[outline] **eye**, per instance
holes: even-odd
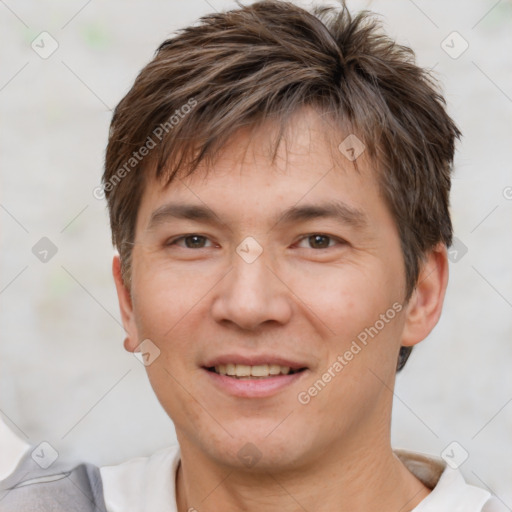
[[[299,243],[306,241],[311,245],[307,248],[318,249],[326,249],[332,247],[336,244],[330,245],[328,241],[338,242],[338,245],[342,245],[346,243],[342,240],[325,234],[316,233],[314,234],[308,235],[302,238]]]
[[[204,242],[208,240],[208,238],[202,235],[194,234],[188,234],[190,235],[185,235],[175,239],[167,242],[165,246],[170,246],[177,245],[177,246],[190,249],[198,249],[205,248]],[[177,243],[182,241],[184,241],[185,247],[182,246]]]
[[[318,233],[307,235],[299,240],[299,245],[305,241],[311,246],[306,248],[316,249],[327,249],[337,245],[335,244],[342,245],[346,243],[346,242],[336,237]],[[176,246],[188,249],[200,249],[210,247],[213,245],[208,246],[204,244],[210,240],[206,236],[195,234],[187,234],[166,242],[166,246]]]

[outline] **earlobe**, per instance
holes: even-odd
[[[132,302],[130,292],[123,282],[120,259],[119,255],[114,255],[112,266],[112,271],[118,297],[119,304],[122,322],[126,333],[126,337],[123,344],[125,349],[130,352],[134,351],[138,345],[138,338],[136,325],[134,319]]]
[[[132,350],[132,345],[129,337],[127,336],[124,340],[123,345],[126,351],[130,352],[134,352],[133,348]]]
[[[437,323],[441,314],[448,280],[448,263],[446,246],[441,243],[430,251],[422,265],[416,287],[406,307],[406,316],[401,345],[406,346],[412,346],[423,340],[430,333]]]

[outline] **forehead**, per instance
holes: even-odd
[[[363,143],[353,134],[339,128],[335,129],[330,121],[312,109],[305,109],[291,117],[273,158],[273,152],[279,125],[275,122],[267,121],[255,127],[245,127],[236,131],[211,162],[203,161],[191,175],[181,172],[170,183],[149,179],[145,189],[140,210],[141,217],[146,220],[170,198],[191,202],[204,207],[215,206],[242,215],[254,206],[262,217],[265,213],[300,202],[306,204],[323,200],[332,203],[337,199],[343,199],[348,207],[352,204],[354,211],[358,209],[356,204],[360,196],[376,191],[376,175],[367,157]]]

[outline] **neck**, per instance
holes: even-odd
[[[191,444],[180,440],[182,456],[176,480],[178,512],[214,512],[221,510],[228,512],[271,510],[283,512],[302,510],[314,510],[320,512],[348,512],[372,510],[407,512],[413,510],[431,491],[410,472],[405,467],[393,453],[389,441],[376,443],[376,439],[364,437],[367,433],[359,432],[359,442],[346,442],[339,446],[332,446],[324,453],[318,454],[315,459],[300,467],[296,465],[285,470],[263,469],[256,471],[257,466],[251,469],[225,466],[213,461]],[[388,434],[381,439],[390,439]],[[347,446],[355,447],[347,450]]]

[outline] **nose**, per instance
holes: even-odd
[[[211,313],[216,322],[236,324],[240,328],[246,330],[256,330],[266,323],[275,323],[284,325],[290,320],[292,313],[291,293],[278,274],[269,267],[264,251],[256,260],[249,263],[236,253],[233,258],[233,267],[216,288],[217,294],[211,306]]]

